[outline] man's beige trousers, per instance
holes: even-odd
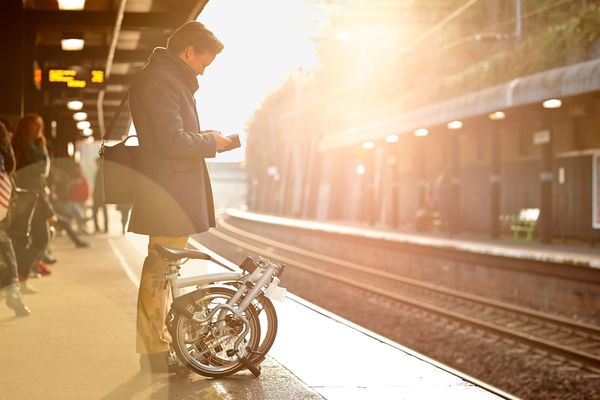
[[[158,255],[154,247],[157,243],[167,247],[182,249],[186,247],[189,235],[177,237],[150,236],[149,240],[148,253],[143,266],[138,295],[137,312],[137,335],[136,348],[138,353],[145,354],[161,353],[169,350],[169,346],[171,342],[171,337],[165,324],[170,288],[166,283],[165,277],[168,272],[168,265]]]

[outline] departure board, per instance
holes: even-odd
[[[64,68],[47,69],[47,82],[50,84],[63,84],[70,88],[84,88],[91,84],[104,84],[104,71],[97,69],[83,71],[79,70]]]

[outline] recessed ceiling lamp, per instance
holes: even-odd
[[[80,10],[84,9],[86,0],[58,0],[58,8],[61,10]]]
[[[447,126],[449,129],[454,130],[459,129],[463,127],[463,123],[461,121],[457,120],[456,120],[448,123]]]
[[[78,51],[83,49],[84,45],[84,39],[76,38],[70,38],[66,39],[61,39],[61,46],[62,50],[67,51]]]
[[[338,40],[340,40],[345,41],[350,39],[350,34],[347,32],[341,31],[343,32],[339,32],[335,35]]]
[[[69,142],[67,145],[67,153],[71,158],[74,154],[75,152],[75,147],[73,142]]]
[[[367,150],[373,149],[375,147],[375,143],[370,141],[368,141],[363,143],[362,147]]]
[[[559,99],[547,99],[549,100],[545,100],[542,104],[544,108],[551,109],[560,108],[562,104],[562,101]]]
[[[78,111],[82,109],[83,107],[83,103],[82,101],[74,100],[73,101],[69,101],[67,104],[67,108],[70,110]]]
[[[90,128],[91,124],[89,121],[81,121],[77,122],[77,128],[81,130],[85,129]]]
[[[395,143],[399,141],[399,136],[394,134],[386,137],[385,141],[388,143]]]
[[[492,120],[503,120],[506,118],[506,114],[504,112],[500,111],[497,111],[489,114],[489,118]]]
[[[91,136],[93,133],[93,129],[89,128],[85,128],[84,130],[83,128],[82,134],[85,136]]]
[[[78,112],[73,115],[73,119],[76,121],[83,121],[87,120],[87,113],[83,112]]]
[[[414,134],[415,136],[422,137],[427,136],[429,133],[428,129],[424,128],[420,128],[416,130],[415,129]]]

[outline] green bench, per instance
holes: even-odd
[[[517,241],[531,242],[533,237],[533,233],[536,227],[540,214],[540,208],[527,208],[520,210],[518,215],[512,214],[504,214],[499,217],[500,221],[510,226],[510,229],[512,233],[512,240]]]

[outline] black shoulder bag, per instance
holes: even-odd
[[[99,154],[102,161],[101,166],[103,175],[104,201],[107,204],[133,204],[135,197],[135,181],[136,161],[139,151],[139,146],[131,138],[138,138],[135,135],[129,136],[115,145],[111,146],[105,145],[105,141],[110,137],[114,128],[116,122],[128,98],[129,90],[124,95],[118,109],[111,120],[107,133],[102,137],[102,143]]]

